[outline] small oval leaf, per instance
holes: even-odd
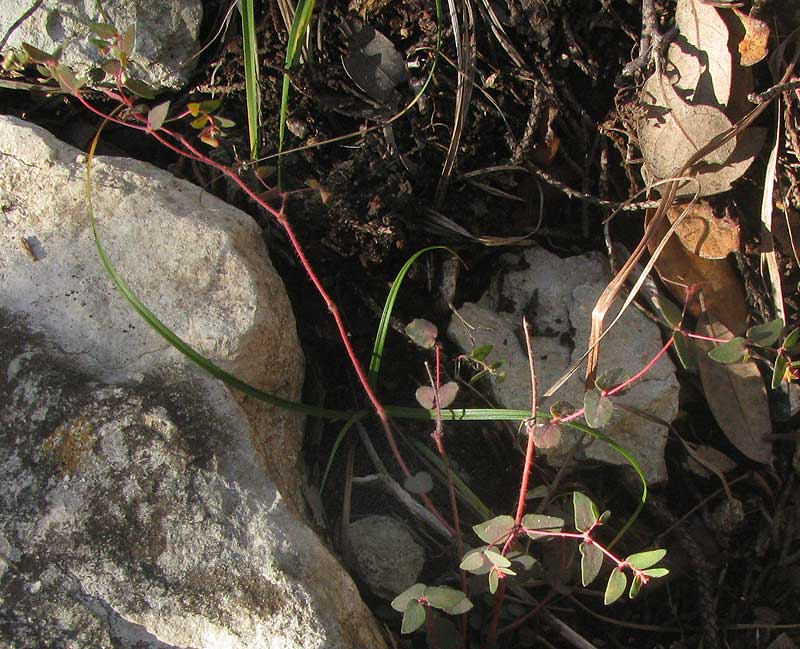
[[[665,576],[669,574],[669,570],[665,568],[652,568],[645,570],[643,570],[643,574],[649,577],[654,578],[660,578]]]
[[[405,609],[402,622],[401,631],[402,634],[407,634],[412,633],[421,627],[425,623],[426,612],[424,607],[417,600],[412,600]]]
[[[771,389],[777,389],[785,379],[788,367],[789,367],[789,359],[781,352],[776,358],[771,379]]]
[[[579,531],[584,532],[594,525],[599,517],[599,512],[595,504],[586,496],[583,493],[575,491],[573,495],[573,501],[575,528]]]
[[[150,109],[147,116],[148,123],[151,129],[156,130],[161,128],[167,116],[171,101],[166,101]]]
[[[654,550],[636,553],[627,557],[625,561],[630,565],[635,568],[642,570],[649,568],[657,563],[666,556],[667,551],[663,548]]]
[[[462,591],[452,588],[444,586],[433,586],[425,588],[424,595],[428,602],[432,607],[444,610],[456,606],[462,602],[466,597]]]
[[[598,429],[601,428],[610,422],[613,410],[613,405],[609,398],[604,396],[595,390],[588,390],[584,396],[584,416],[587,423],[590,427]]]
[[[405,489],[411,493],[420,494],[426,493],[432,490],[433,486],[433,479],[431,475],[425,471],[421,471],[406,478],[404,484]]]
[[[426,586],[422,583],[415,583],[393,599],[390,606],[395,610],[399,612],[405,611],[409,603],[413,600],[417,600],[424,593]]]
[[[423,319],[413,319],[405,328],[405,334],[416,344],[425,349],[430,349],[434,347],[436,339],[438,335],[438,328],[432,323]]]
[[[610,605],[620,598],[625,591],[627,586],[627,576],[624,571],[617,567],[612,572],[609,578],[605,592],[604,601],[604,605]]]
[[[764,347],[772,346],[779,338],[784,325],[783,320],[779,318],[760,325],[754,326],[748,329],[746,333],[746,338],[752,343]]]
[[[740,363],[746,361],[748,357],[747,350],[745,346],[746,340],[742,337],[736,337],[715,347],[708,352],[708,356],[715,361],[724,364],[731,364]]]
[[[560,518],[536,514],[526,514],[522,520],[522,526],[528,530],[558,532],[564,527],[564,520]],[[534,539],[538,538],[542,538],[542,534],[529,534],[530,538]]]
[[[491,544],[495,544],[504,541],[513,529],[515,524],[514,518],[509,515],[501,515],[472,527],[479,538],[485,542]]]
[[[599,572],[603,562],[603,555],[601,550],[593,544],[584,542],[579,545],[579,549],[581,556],[581,577],[583,586],[586,587],[594,581]]]

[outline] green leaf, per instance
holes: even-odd
[[[509,515],[501,515],[472,527],[479,538],[485,542],[491,544],[495,544],[504,541],[513,529],[515,524],[514,518]]]
[[[779,353],[775,360],[771,381],[771,388],[776,389],[780,386],[786,376],[786,372],[789,366],[789,361],[784,353]]]
[[[459,567],[463,570],[477,574],[486,574],[491,570],[492,564],[486,557],[484,553],[487,548],[485,546],[472,550],[465,554]]]
[[[218,126],[222,128],[232,128],[236,126],[236,124],[233,120],[220,116],[215,116],[214,119]]]
[[[126,58],[130,58],[134,50],[135,42],[135,36],[136,34],[135,27],[131,27],[120,35],[119,45],[120,51],[124,54]]]
[[[627,576],[624,571],[617,567],[612,572],[609,578],[605,592],[604,601],[604,605],[610,605],[622,596],[627,586]]]
[[[649,568],[659,562],[666,555],[667,551],[664,549],[653,550],[632,554],[625,559],[628,564],[635,568],[642,570]]]
[[[575,527],[579,532],[584,532],[591,528],[599,518],[599,512],[595,504],[586,496],[583,493],[575,491],[573,495],[573,502]]]
[[[665,576],[669,574],[669,570],[665,568],[650,568],[641,572],[647,576],[653,578],[660,578]]]
[[[167,116],[170,106],[171,101],[166,101],[150,109],[148,113],[147,120],[149,125],[153,130],[157,130],[161,128]]]
[[[597,390],[587,390],[584,396],[584,416],[588,425],[593,428],[601,428],[610,422],[613,411],[613,405],[611,401],[608,397],[601,395]]]
[[[521,519],[522,526],[528,530],[534,530],[558,532],[564,527],[564,520],[560,518],[535,514],[527,514]],[[534,540],[542,538],[542,535],[532,534],[527,535]]]
[[[619,385],[629,378],[626,372],[621,368],[613,368],[615,369],[606,370],[600,373],[597,377],[595,383],[598,389],[602,391],[608,391]]]
[[[456,383],[452,381],[440,386],[438,394],[440,408],[446,408],[451,405],[457,395],[459,388]],[[435,408],[435,390],[430,386],[422,386],[416,390],[415,397],[422,407],[429,410]]]
[[[108,23],[92,22],[89,26],[90,30],[102,39],[114,39],[117,35],[117,29]]]
[[[426,589],[426,585],[422,583],[415,583],[393,599],[391,603],[391,607],[398,612],[404,612],[411,601],[415,601],[421,597]]]
[[[199,103],[200,111],[205,113],[210,114],[214,113],[220,106],[223,100],[220,99],[208,99],[210,100],[205,100]]]
[[[602,566],[603,560],[603,553],[596,545],[585,542],[579,544],[579,549],[581,556],[581,577],[583,586],[586,587],[594,581],[598,574]]]
[[[611,516],[611,512],[607,510],[606,509],[598,518],[597,523],[598,525],[602,525],[606,523],[610,518]]]
[[[795,347],[800,339],[800,328],[795,328],[788,334],[783,343],[782,346],[785,350],[790,351]]]
[[[576,410],[574,406],[565,400],[558,400],[550,406],[549,409],[551,416],[557,419],[562,419],[575,413]]]
[[[469,611],[473,608],[472,602],[464,595],[462,600],[454,606],[444,609],[445,613],[452,615],[460,615]]]
[[[418,629],[424,624],[426,616],[426,610],[417,600],[411,600],[405,609],[402,622],[401,631],[402,634],[407,634],[412,633]]]
[[[467,597],[462,591],[452,588],[444,586],[434,586],[425,588],[424,596],[432,607],[444,610],[455,607],[463,602]]]
[[[27,56],[30,63],[48,64],[54,61],[55,57],[39,49],[34,46],[27,43],[22,43],[21,48]]]
[[[763,347],[767,347],[773,345],[778,339],[784,326],[782,319],[778,318],[769,322],[749,328],[746,333],[747,340],[756,345]]]
[[[681,309],[668,299],[660,295],[653,296],[653,304],[660,313],[667,324],[673,328],[677,328],[681,323],[683,315]]]
[[[673,335],[675,350],[682,366],[687,370],[695,370],[697,367],[696,350],[695,346],[689,338],[679,331],[675,331]]]
[[[484,556],[492,563],[494,567],[503,569],[510,567],[511,561],[506,557],[497,552],[488,549],[484,551]]]
[[[497,590],[499,583],[499,578],[498,573],[493,569],[489,574],[488,582],[489,584],[489,591],[491,594],[495,594]]]
[[[108,48],[112,45],[107,41],[95,37],[91,37],[87,40],[92,44],[99,49],[101,53],[107,52]]]
[[[134,94],[145,99],[154,99],[155,97],[154,91],[146,84],[135,79],[130,78],[125,80],[123,85]]]
[[[634,599],[638,594],[641,588],[642,584],[642,580],[638,574],[633,577],[629,593],[629,599]]]
[[[747,341],[742,337],[736,337],[713,348],[708,352],[708,356],[713,360],[719,363],[726,364],[733,364],[746,361],[748,357],[748,353],[745,345]]]
[[[256,25],[253,0],[240,0],[239,4],[242,26],[242,53],[244,64],[245,87],[248,131],[250,146],[250,160],[258,159],[259,131],[261,123],[261,94],[259,84],[259,60],[256,35]]]
[[[196,118],[197,119],[192,120],[190,124],[193,128],[197,129],[201,129],[205,127],[209,120],[208,114],[202,114]]]
[[[406,478],[404,484],[405,489],[411,493],[420,494],[427,493],[433,489],[433,479],[431,475],[425,471],[421,471]]]
[[[405,328],[405,334],[416,344],[425,349],[430,349],[434,347],[438,333],[437,327],[432,323],[423,319],[413,319]]]
[[[75,95],[84,84],[84,81],[78,79],[69,67],[62,65],[57,65],[54,71],[54,74],[62,90],[71,94]]]
[[[474,361],[483,362],[493,350],[493,345],[488,344],[477,347],[471,351],[470,356]]]

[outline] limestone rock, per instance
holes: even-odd
[[[465,303],[450,323],[448,333],[465,352],[488,343],[495,347],[488,361],[505,360],[506,381],[493,384],[494,395],[503,407],[527,409],[531,400],[528,363],[522,331],[522,316],[527,315],[534,329],[533,347],[541,393],[545,392],[587,348],[592,308],[611,277],[598,254],[590,254],[562,259],[540,248],[529,248],[524,256],[528,269],[511,271],[493,281],[492,287],[477,304]],[[641,370],[656,354],[663,345],[659,328],[631,307],[602,342],[599,371],[621,369],[628,377]],[[632,453],[642,467],[650,484],[667,478],[664,457],[667,431],[664,426],[630,411],[615,408],[612,421],[604,431]],[[668,357],[663,357],[643,379],[614,401],[668,422],[677,415],[679,387],[673,365]],[[579,370],[543,407],[562,399],[578,408],[583,404],[583,372]],[[616,464],[628,464],[624,458],[605,444],[594,440],[583,452],[586,457]],[[559,465],[580,436],[565,430],[558,446],[540,451],[552,462]],[[510,312],[499,312],[500,304],[512,306]],[[613,309],[606,323],[613,319]]]
[[[291,308],[282,283],[270,262],[258,227],[249,216],[196,187],[146,163],[128,159],[96,157],[93,169],[93,200],[101,240],[114,265],[143,302],[182,339],[224,369],[255,386],[288,399],[298,399],[303,381],[304,365]],[[188,362],[140,319],[108,278],[96,251],[86,205],[84,155],[42,129],[12,117],[0,116],[0,201],[5,227],[0,229],[0,304],[15,314],[24,315],[32,331],[43,333],[71,358],[75,367],[107,382],[134,380],[156,368]],[[301,500],[296,466],[302,441],[301,417],[245,398],[239,398],[255,429],[257,449],[284,497],[299,508]],[[26,254],[23,241],[35,258]]]
[[[28,649],[47,647],[112,649],[328,649],[385,648],[380,633],[351,581],[316,536],[295,516],[255,460],[247,418],[223,386],[199,372],[160,370],[149,373],[139,385],[109,385],[63,366],[64,356],[47,351],[44,337],[30,332],[0,309],[0,466],[0,646]]]
[[[135,27],[135,45],[130,68],[135,77],[153,87],[178,89],[187,82],[194,55],[199,48],[198,36],[203,14],[202,0],[176,0],[169,2],[150,2],[146,0],[105,0],[102,4],[112,23],[120,33]],[[94,36],[89,27],[92,22],[102,22],[95,0],[44,0],[40,6],[11,33],[1,54],[5,55],[25,42],[51,54],[61,46],[60,62],[72,68],[82,78],[93,68],[99,67],[102,57],[97,47],[90,43],[88,37]],[[33,3],[26,0],[6,0],[0,4],[0,34],[4,34],[23,16]]]

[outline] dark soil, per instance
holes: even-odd
[[[446,297],[456,304],[478,298],[512,246],[485,246],[473,237],[515,237],[532,234],[530,241],[566,255],[604,248],[602,223],[611,210],[575,193],[608,201],[626,201],[642,188],[635,143],[628,126],[641,76],[621,77],[623,67],[636,56],[642,8],[619,0],[512,0],[507,3],[474,3],[476,62],[474,86],[449,184],[440,179],[453,131],[457,79],[452,28],[444,17],[441,54],[433,79],[418,103],[392,124],[393,145],[381,127],[329,145],[309,146],[374,126],[412,101],[428,74],[436,48],[437,22],[434,5],[414,0],[403,2],[320,2],[306,63],[294,73],[286,148],[309,147],[285,157],[284,187],[292,192],[288,212],[309,258],[341,309],[360,358],[368,359],[384,300],[397,271],[412,253],[428,245],[448,245],[466,261],[454,296],[442,296],[443,253],[424,256],[407,277],[395,311],[399,328],[418,316],[435,322],[443,332],[450,315]],[[797,418],[776,422],[775,467],[749,463],[725,439],[710,415],[695,375],[683,373],[683,410],[674,430],[690,442],[714,445],[737,459],[738,467],[726,476],[734,497],[743,504],[744,522],[729,528],[720,523],[727,500],[717,478],[702,479],[687,470],[684,446],[674,436],[668,450],[670,481],[659,488],[623,545],[632,552],[649,547],[667,547],[671,577],[647,586],[636,602],[603,607],[601,586],[576,587],[575,548],[544,548],[546,571],[523,592],[510,595],[499,625],[519,624],[500,638],[503,647],[710,647],[715,635],[720,647],[769,647],[785,626],[800,622],[800,491],[792,459],[797,437]],[[310,285],[281,229],[213,174],[181,162],[145,141],[111,129],[106,145],[169,168],[249,211],[262,223],[273,260],[288,285],[309,367],[308,398],[336,408],[365,405],[326,308]],[[447,444],[453,462],[483,501],[498,513],[509,513],[516,500],[522,458],[515,428],[490,422],[448,426]],[[383,104],[347,75],[341,60],[349,50],[345,32],[364,22],[387,37],[409,66],[409,79]],[[246,122],[238,15],[204,54],[191,88],[173,100],[206,99],[210,92],[225,99],[221,113],[243,126]],[[264,124],[262,152],[276,152],[283,62],[287,33],[275,1],[258,8]],[[616,468],[581,464],[563,474],[554,507],[563,507],[570,491],[580,488],[623,522],[636,506],[637,491]],[[388,403],[414,405],[414,389],[427,382],[424,366],[431,353],[415,350],[403,336],[390,331],[384,356],[380,394]],[[7,112],[23,113],[83,147],[88,141],[92,119],[63,97],[44,99],[1,91]],[[327,534],[336,543],[345,500],[348,451],[352,450],[355,476],[376,472],[352,431],[337,453],[323,497]],[[738,209],[746,253],[758,249],[760,185],[768,152],[767,147],[747,176],[719,200]],[[782,201],[775,220],[795,219],[800,209],[800,165],[790,137],[778,160]],[[318,486],[340,427],[311,422],[307,439],[308,473]],[[422,578],[428,583],[456,583],[454,554],[437,539],[420,534],[430,557]],[[403,518],[408,514],[392,500],[359,487],[353,490],[351,516],[390,511]],[[796,323],[798,271],[787,235],[776,243],[785,275],[789,320]],[[781,42],[791,30],[792,0],[754,2]],[[493,598],[474,590],[469,647],[484,646]],[[400,616],[363,590],[401,647],[426,647],[423,635],[399,636]],[[642,233],[642,211],[629,213],[613,225],[615,239],[633,247]],[[248,149],[245,128],[233,129],[216,155],[234,165]],[[206,36],[216,33],[227,7],[219,0],[207,0]],[[430,426],[397,424],[404,437],[430,442]],[[377,425],[368,430],[390,471],[396,468]],[[796,133],[800,104],[795,96],[786,111],[787,134]],[[491,29],[486,8],[494,11],[508,38],[506,46]],[[754,299],[751,309],[754,324],[774,316]],[[771,85],[765,63],[756,68],[757,89]],[[673,8],[664,2],[656,5],[664,26],[671,24]],[[556,473],[540,461],[533,476],[550,482]],[[758,255],[744,254],[740,264],[745,273],[758,267]],[[262,161],[269,182],[275,183],[276,158]],[[555,618],[586,641],[571,640]],[[532,172],[535,167],[560,183],[560,188]],[[761,121],[774,133],[774,111]],[[414,468],[424,468],[411,451],[405,450]],[[434,495],[447,512],[445,494]],[[464,527],[480,521],[465,515]],[[784,631],[799,639],[798,628]]]

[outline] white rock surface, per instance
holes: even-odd
[[[247,419],[224,387],[200,372],[157,370],[136,385],[111,386],[62,365],[71,359],[45,350],[46,343],[0,310],[0,496],[0,646],[21,649],[386,649],[379,630],[352,581],[311,530],[297,519],[256,461]]]
[[[96,158],[93,173],[93,199],[101,240],[113,263],[141,300],[180,337],[226,370],[261,389],[294,400],[300,396],[305,366],[290,305],[281,281],[271,265],[257,224],[247,215],[198,188],[146,163],[120,158]],[[31,331],[43,333],[71,358],[76,368],[107,382],[134,380],[157,367],[188,363],[132,310],[108,277],[97,254],[86,207],[84,155],[42,129],[11,117],[0,116],[0,221],[0,304],[15,314],[25,315]],[[301,417],[240,397],[240,401],[254,426],[257,448],[275,483],[287,499],[299,507],[301,499],[296,466],[302,441]],[[25,254],[21,241],[28,241],[38,261]]]
[[[193,56],[199,48],[198,36],[203,14],[202,0],[172,0],[168,2],[154,2],[146,0],[104,0],[102,6],[120,34],[133,26],[137,30],[131,67],[135,77],[156,88],[179,88],[185,84],[195,60]],[[99,13],[96,0],[45,0],[28,18],[11,33],[5,46],[0,53],[4,55],[26,42],[48,53],[54,53],[57,47],[62,47],[60,62],[70,67],[80,76],[84,76],[101,62],[101,56],[97,48],[87,40],[93,35],[88,26],[93,22],[104,22]],[[0,34],[4,35],[34,3],[28,0],[4,0],[0,5]]]
[[[493,384],[495,396],[502,407],[526,409],[530,402],[529,368],[522,330],[522,316],[527,315],[534,329],[533,345],[540,391],[545,392],[587,348],[591,314],[596,300],[610,279],[606,266],[598,255],[592,254],[562,259],[541,248],[530,248],[523,254],[528,269],[510,271],[495,281],[478,304],[465,303],[459,311],[459,316],[474,329],[464,326],[458,318],[452,318],[447,332],[465,352],[488,343],[495,347],[488,361],[505,360],[506,381]],[[659,329],[634,308],[629,308],[601,345],[600,371],[620,368],[629,376],[641,370],[663,346]],[[664,456],[667,433],[665,426],[626,410],[615,408],[612,421],[604,431],[632,453],[642,467],[650,484],[667,478]],[[614,401],[668,422],[677,414],[679,388],[673,364],[668,357],[663,357],[643,379]],[[579,370],[543,407],[562,399],[579,408],[583,402],[583,372]],[[588,458],[624,465],[628,461],[605,444],[594,440],[582,453]],[[540,450],[552,462],[560,465],[580,435],[566,431],[557,447]],[[498,312],[499,304],[512,305],[512,312]]]

